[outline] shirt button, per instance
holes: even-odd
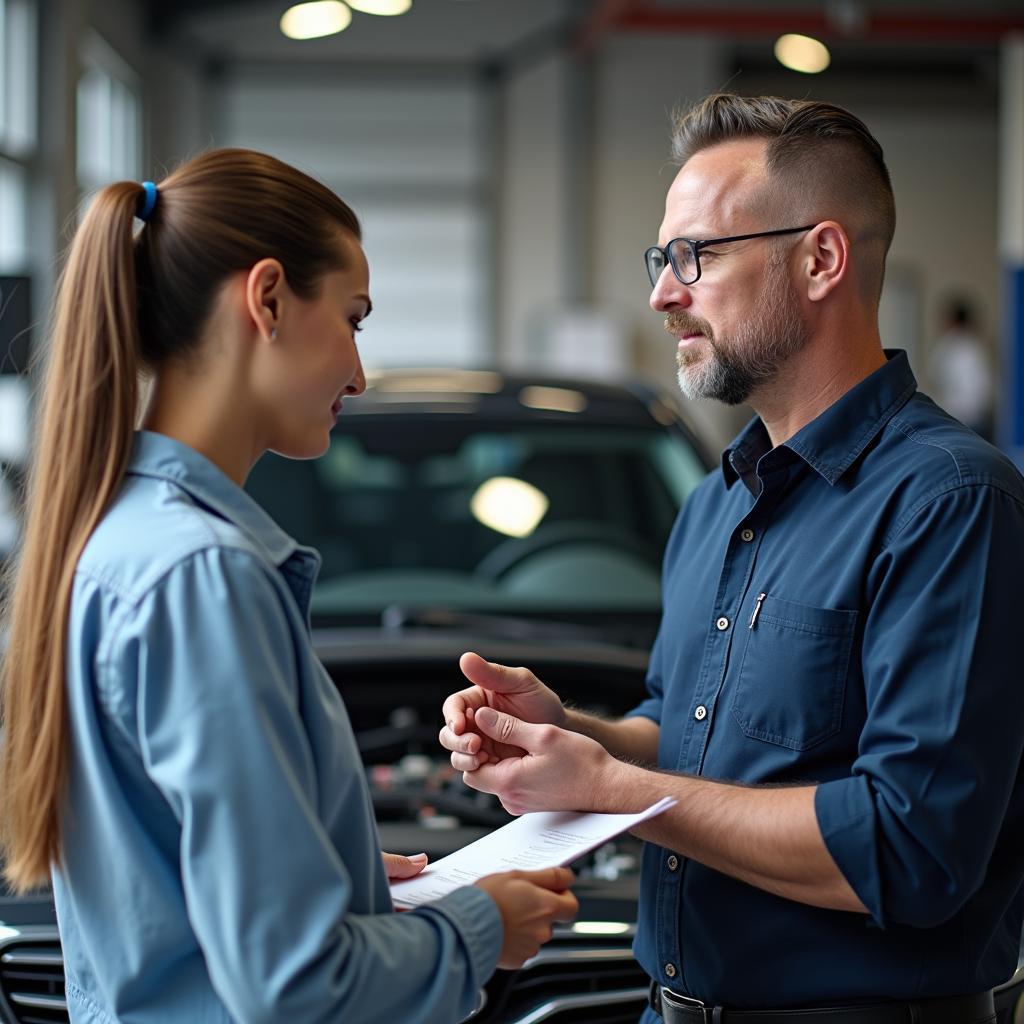
[[[703,721],[707,716],[707,709],[704,705],[700,705],[695,709],[694,716],[697,721]]]
[[[666,862],[667,867],[669,871],[674,871],[678,868],[679,862],[677,856],[673,854],[669,856]]]
[[[671,963],[667,963],[664,968],[664,972],[668,978],[673,978],[676,976],[676,970],[675,966]]]
[[[754,538],[754,531],[748,528],[744,528],[740,534],[742,541],[747,542],[751,542]]]
[[[728,629],[730,624],[729,619],[723,616],[716,619],[716,628],[720,631],[724,631]]]

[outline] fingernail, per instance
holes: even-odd
[[[497,722],[497,712],[490,708],[481,708],[476,714],[475,719],[484,726],[494,726]]]
[[[416,853],[418,854],[409,855],[408,860],[427,860],[427,853]]]

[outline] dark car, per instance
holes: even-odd
[[[313,603],[313,640],[346,702],[367,768],[385,850],[443,856],[510,820],[496,800],[465,788],[437,743],[441,701],[463,683],[456,660],[467,649],[504,663],[528,665],[566,699],[609,714],[621,714],[642,699],[648,652],[660,615],[660,556],[679,506],[711,465],[673,399],[640,384],[610,385],[473,371],[433,370],[383,372],[371,380],[366,395],[347,404],[328,453],[317,461],[295,462],[268,455],[255,467],[246,487],[290,534],[320,550],[324,561]],[[578,865],[580,915],[518,972],[498,971],[482,993],[475,1024],[626,1024],[637,1019],[647,996],[647,979],[630,952],[638,887],[639,843],[627,836],[600,849]],[[46,895],[0,904],[0,1019],[25,1024],[65,1021],[62,963],[52,903]]]

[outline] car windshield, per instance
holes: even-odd
[[[267,454],[254,469],[246,487],[289,534],[320,551],[323,562],[311,609],[320,623],[356,621],[397,606],[508,614],[538,614],[619,609],[657,612],[660,605],[660,557],[679,506],[706,471],[682,432],[650,419],[646,425],[605,424],[576,418],[569,422],[491,421],[475,416],[375,414],[361,411],[343,418],[324,457],[304,463]]]

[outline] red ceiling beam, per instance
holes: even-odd
[[[823,14],[804,11],[724,10],[669,10],[635,3],[631,8],[615,19],[614,29],[621,31],[691,34],[705,33],[738,36],[768,36],[788,32],[797,32],[813,36],[878,40],[969,42],[994,42],[1007,33],[1024,32],[1024,16],[939,16],[929,13],[877,14],[867,13],[862,24],[853,33],[847,33]]]
[[[628,22],[635,11],[640,8],[640,0],[601,0],[596,5],[580,29],[575,42],[575,47],[579,53],[586,53],[593,50],[608,32]]]

